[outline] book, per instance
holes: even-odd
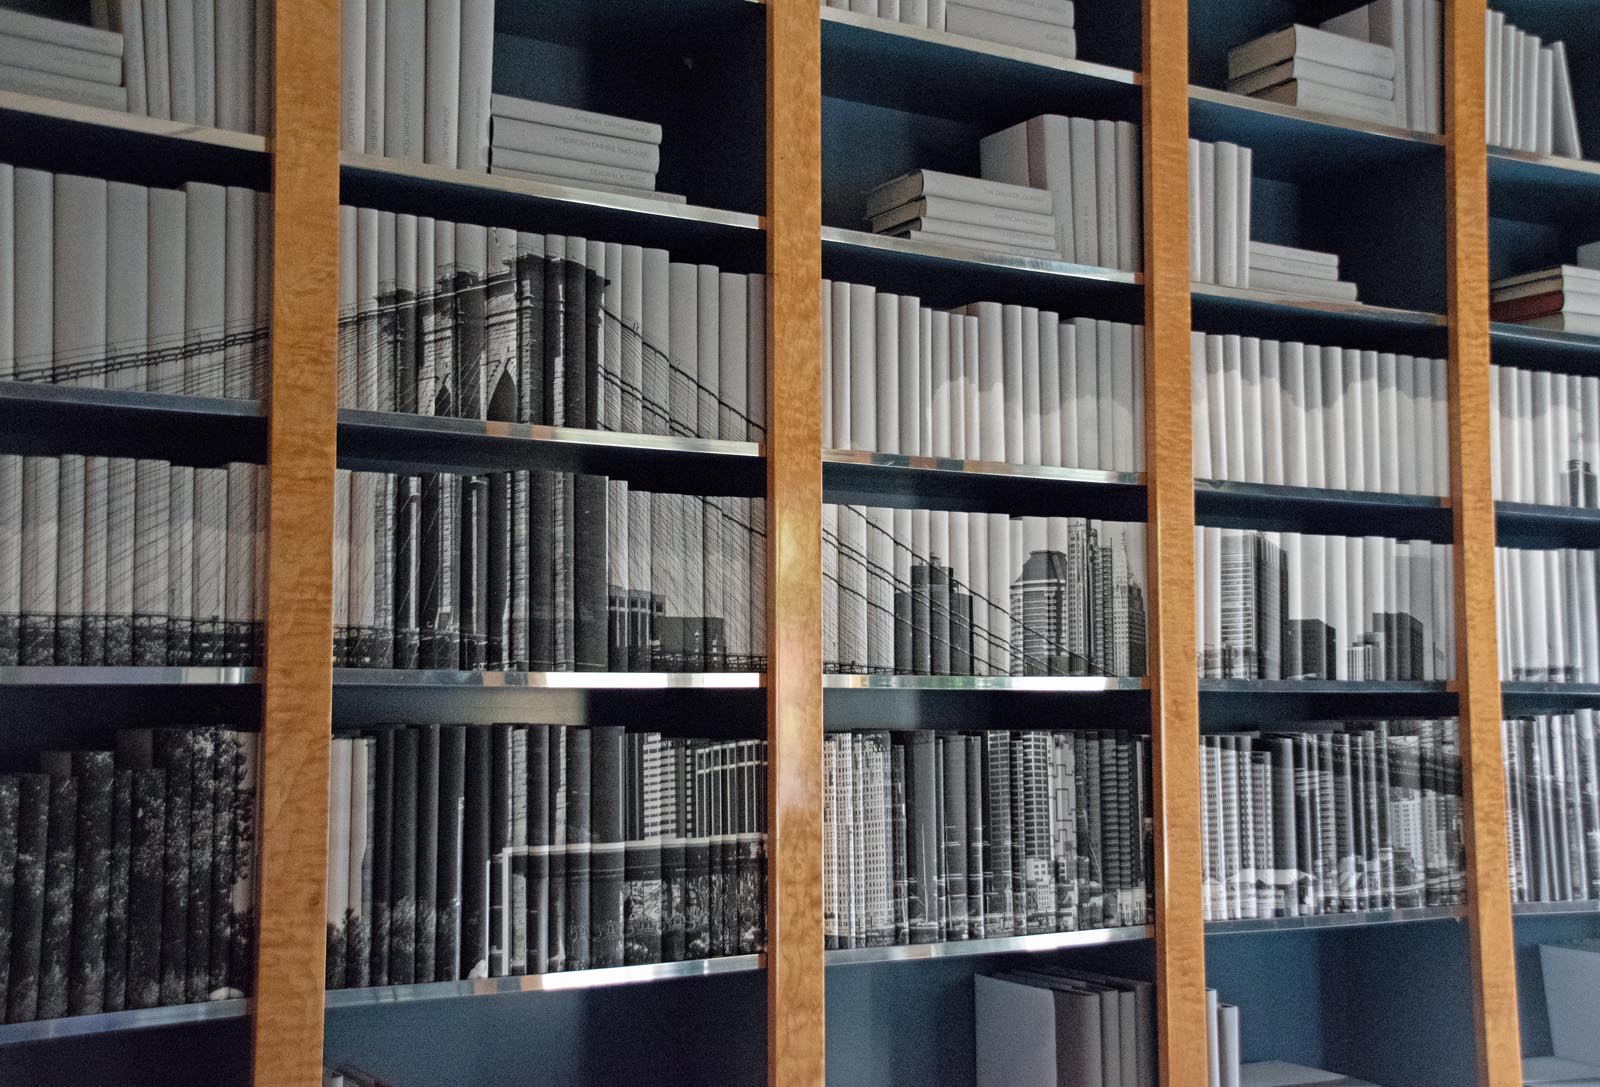
[[[1257,98],[1382,124],[1396,124],[1396,115],[1393,101],[1299,78],[1254,92]]]
[[[867,215],[872,216],[897,208],[921,198],[937,196],[952,200],[1017,211],[1048,214],[1053,210],[1051,192],[1021,184],[1008,184],[929,170],[915,170],[880,185],[868,194],[866,204]]]
[[[948,32],[1047,53],[1071,59],[1077,56],[1076,31],[1069,25],[1012,15],[949,0],[946,6],[945,28]]]
[[[659,124],[531,100],[503,94],[494,94],[489,102],[492,116],[581,132],[616,137],[632,141],[658,145],[662,142],[663,130]]]
[[[1235,79],[1293,58],[1305,58],[1340,68],[1389,79],[1395,74],[1395,52],[1384,45],[1362,42],[1312,27],[1296,24],[1273,32],[1230,50],[1228,58],[1228,78]]]
[[[1228,81],[1227,90],[1235,94],[1252,95],[1287,82],[1299,80],[1325,87],[1334,88],[1381,100],[1394,101],[1396,81],[1296,55],[1278,64],[1263,68]]]

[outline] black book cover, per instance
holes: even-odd
[[[759,744],[751,742],[742,746],[752,754],[743,759],[737,830],[737,937],[732,948],[734,954],[751,954],[759,951],[762,944],[761,926],[762,864],[762,837],[757,809],[757,790],[756,778],[765,772],[764,762],[754,757]]]
[[[1354,823],[1356,815],[1350,737],[1346,733],[1332,736],[1332,766],[1335,796],[1335,818],[1337,849],[1337,895],[1338,909],[1343,912],[1355,911],[1355,876],[1360,862],[1356,852],[1356,834]]]
[[[972,597],[968,591],[956,591],[953,587],[950,599],[950,675],[973,675],[972,656]]]
[[[371,826],[373,867],[372,892],[373,896],[368,977],[371,985],[389,985],[388,967],[391,935],[391,892],[393,865],[394,783],[397,729],[381,729],[376,733],[373,760],[375,765],[373,818]]]
[[[420,644],[419,615],[419,561],[421,554],[420,524],[422,482],[418,476],[397,476],[394,527],[393,654],[394,668],[413,669],[419,666]]]
[[[413,730],[417,747],[415,901],[414,948],[412,974],[414,982],[426,982],[434,979],[438,928],[438,889],[439,885],[440,785],[441,746],[439,725],[427,724]]]
[[[51,778],[45,774],[16,774],[18,790],[15,884],[10,922],[11,932],[8,988],[6,992],[6,1021],[11,1023],[37,1019],[42,955],[51,788]]]
[[[458,611],[459,620],[460,668],[470,671],[483,670],[486,661],[487,637],[486,615],[488,520],[487,480],[480,476],[467,476],[456,479],[460,495],[460,519],[457,531],[457,554],[459,558]]]
[[[215,729],[201,728],[188,731],[191,749],[190,830],[188,877],[188,926],[185,983],[186,999],[191,1002],[203,1001],[208,997],[211,926],[211,879],[213,866]]]
[[[551,425],[581,425],[566,419],[564,412],[564,390],[566,338],[566,295],[565,238],[558,236],[547,236],[545,244],[543,308],[542,417],[533,421]]]
[[[692,500],[697,506],[702,529],[700,540],[689,540],[691,561],[700,560],[703,599],[701,633],[701,667],[706,671],[727,671],[726,620],[732,602],[725,599],[725,575],[730,553],[724,534],[732,530],[726,523],[721,503],[717,498],[696,496]]]
[[[165,883],[165,859],[164,840],[167,787],[166,771],[159,768],[134,768],[132,773],[132,797],[130,854],[128,878],[129,920],[126,984],[126,1007],[147,1008],[161,1004],[163,911]]]
[[[78,785],[67,768],[58,765],[50,767],[49,828],[45,862],[42,939],[40,946],[37,1017],[42,1020],[68,1015],[72,915],[76,852]]]
[[[590,945],[592,768],[590,730],[574,727],[567,736],[566,809],[566,908],[565,927],[566,970],[588,969],[591,959]]]
[[[550,826],[548,861],[549,876],[544,927],[548,956],[545,972],[565,970],[566,942],[567,803],[566,799],[569,739],[574,729],[552,726],[549,744],[549,759],[547,781],[547,795]]]
[[[1298,904],[1293,911],[1299,913],[1316,913],[1319,906],[1316,885],[1315,842],[1316,829],[1313,818],[1313,801],[1316,785],[1309,738],[1303,734],[1292,737],[1293,773],[1293,799],[1295,818],[1294,855],[1297,860],[1294,891]]]
[[[10,966],[18,843],[21,831],[18,823],[20,806],[19,782],[14,775],[0,776],[0,999],[9,992],[11,971]]]
[[[506,670],[522,672],[530,669],[529,622],[530,593],[532,582],[529,565],[530,552],[531,472],[520,470],[510,474],[510,493],[507,511],[510,522],[508,528],[510,555],[508,578]]]
[[[389,929],[388,984],[410,984],[416,981],[415,968],[417,917],[417,897],[419,738],[416,728],[403,728],[395,731],[391,843]]]
[[[556,527],[554,518],[556,475],[546,471],[531,471],[529,475],[528,536],[528,583],[529,645],[530,669],[537,671],[549,671],[555,668],[556,623],[555,602]]]
[[[967,892],[969,936],[973,939],[981,939],[988,935],[985,914],[986,893],[985,874],[987,859],[985,846],[986,832],[984,817],[982,745],[983,737],[975,735],[964,736],[966,747],[966,790]]]
[[[965,738],[959,735],[939,737],[939,753],[943,763],[943,834],[945,863],[944,896],[946,915],[946,938],[958,940],[969,938],[969,923],[967,901],[967,826],[966,805],[967,787]]]
[[[906,768],[906,749],[904,743],[894,737],[890,754],[891,795],[891,846],[894,931],[893,944],[898,945],[910,944],[909,914],[908,825]]]
[[[687,873],[686,840],[689,830],[684,815],[689,778],[686,766],[686,743],[680,740],[667,740],[660,750],[661,765],[657,775],[670,784],[671,808],[662,843],[662,962],[682,961],[686,956],[687,926]]]
[[[517,380],[519,399],[517,420],[524,423],[544,423],[544,314],[545,260],[542,254],[524,253],[517,257],[517,335],[518,339]]]
[[[1019,933],[1012,898],[1013,875],[1012,871],[1011,772],[1011,733],[991,731],[985,734],[983,765],[986,809],[983,877],[985,890],[984,909],[987,933],[991,936],[1009,936]],[[1058,887],[1063,881],[1074,882],[1076,875],[1076,858],[1061,858],[1061,871],[1057,876]]]
[[[604,316],[603,307],[605,279],[593,270],[584,267],[584,295],[582,308],[585,319],[584,360],[584,428],[599,428],[599,421],[602,392],[601,371],[601,351]]]
[[[491,977],[508,975],[511,956],[510,935],[510,915],[509,856],[512,813],[512,726],[504,724],[489,725],[491,739],[489,796],[488,883],[488,972]]]
[[[379,297],[384,356],[380,363],[391,367],[395,397],[395,410],[413,415],[418,412],[417,377],[421,329],[417,314],[418,292],[411,290],[397,290]]]
[[[928,573],[929,611],[930,672],[935,675],[951,675],[952,646],[950,569],[935,562],[930,564]]]
[[[939,856],[941,837],[938,816],[936,737],[931,732],[915,731],[906,736],[908,840],[907,920],[911,943],[933,943],[941,939],[942,891],[938,877],[941,867]]]
[[[659,742],[656,737],[635,733],[627,735],[624,814],[625,857],[624,960],[628,966],[660,961],[661,947],[660,918],[660,899],[661,881],[659,836],[646,835],[644,794],[646,777]]]
[[[911,669],[914,674],[926,675],[932,672],[931,605],[930,568],[925,556],[914,556],[910,570],[911,606]]]
[[[607,632],[608,596],[607,522],[608,482],[605,478],[581,473],[572,480],[575,505],[574,580],[575,669],[584,672],[605,671],[610,663]]]
[[[580,428],[593,428],[592,403],[587,395],[592,384],[586,372],[588,359],[588,285],[591,275],[583,261],[572,257],[573,247],[581,252],[584,244],[569,238],[568,258],[562,264],[565,286],[562,310],[563,324],[563,339],[561,389],[561,425]]]
[[[624,820],[624,729],[619,726],[596,726],[590,730],[591,754],[591,843],[590,965],[597,968],[624,965],[624,909],[625,887]]]
[[[913,594],[910,587],[896,583],[893,591],[894,633],[893,651],[894,657],[894,674],[913,674],[915,663],[913,624],[914,609]]]
[[[438,826],[435,948],[432,979],[436,981],[456,980],[466,975],[461,963],[462,915],[462,854],[466,775],[467,726],[445,726],[439,734]]]
[[[512,473],[496,472],[487,477],[485,530],[487,535],[486,560],[486,594],[483,599],[486,635],[485,658],[487,667],[492,670],[512,669],[512,628]]]
[[[528,861],[527,913],[528,971],[535,974],[545,973],[549,966],[549,937],[547,929],[549,913],[551,812],[550,807],[550,754],[553,734],[559,730],[556,726],[533,726],[528,731],[527,777]]]
[[[109,919],[114,758],[110,751],[78,751],[70,755],[70,769],[78,784],[74,884],[71,914],[71,959],[68,996],[69,1014],[94,1014],[104,1010],[107,928]]]
[[[233,888],[237,878],[237,828],[235,824],[242,744],[253,741],[252,736],[227,729],[217,729],[215,733],[214,767],[213,848],[213,865],[211,875],[211,904],[208,991],[215,994],[230,987],[241,987],[244,979],[230,979],[230,960],[234,937]],[[362,913],[363,922],[369,916]]]
[[[360,758],[352,760],[352,858],[349,897],[353,916],[348,924],[345,986],[351,988],[371,986],[371,956],[374,858],[373,833],[376,804],[377,762],[375,737],[363,736],[354,741]],[[357,795],[356,785],[359,780],[361,789]],[[360,802],[359,818],[355,807]],[[357,771],[363,772],[363,776],[357,777]]]
[[[684,839],[684,958],[693,960],[711,956],[710,930],[711,914],[711,842],[696,814],[696,824],[691,835]]]
[[[486,282],[483,276],[477,271],[458,271],[455,277],[456,298],[455,315],[455,384],[457,395],[455,414],[460,418],[483,419],[483,391],[481,387],[484,356],[487,348]],[[482,227],[457,227],[458,239],[463,230],[482,232]]]
[[[489,843],[490,835],[492,756],[491,732],[488,726],[466,727],[463,831],[461,850],[461,976],[488,976]]]
[[[419,536],[421,543],[418,578],[420,660],[423,668],[453,670],[459,667],[459,651],[455,611],[458,593],[455,579],[459,569],[456,538],[460,523],[459,487],[456,477],[440,474],[427,474],[422,477]]]

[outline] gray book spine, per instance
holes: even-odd
[[[46,869],[48,854],[51,778],[44,774],[18,774],[16,778],[18,787],[17,842],[14,895],[10,920],[11,927],[9,985],[6,994],[6,1021],[14,1023],[39,1019],[40,976],[45,910]]]

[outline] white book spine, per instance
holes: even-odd
[[[1002,379],[1000,403],[1003,411],[1004,461],[1014,464],[1025,463],[1027,398],[1024,392],[1025,363],[1022,330],[1025,323],[1025,312],[1022,307],[1007,305],[1001,308]]]
[[[213,128],[216,124],[216,0],[194,0],[195,6],[194,16],[195,24],[194,48],[195,110],[197,124]]]
[[[1126,323],[1114,322],[1110,326],[1110,341],[1112,356],[1112,401],[1114,449],[1110,467],[1116,471],[1130,472],[1136,470],[1135,445],[1136,432],[1143,422],[1136,410],[1134,387],[1134,377],[1143,360],[1136,356],[1134,349],[1135,326]]]
[[[900,453],[900,428],[899,373],[901,362],[899,342],[899,296],[880,292],[875,295],[874,319],[875,351],[873,402],[876,413],[876,452]]]
[[[745,276],[731,273],[721,273],[719,277],[721,292],[719,316],[721,330],[719,349],[719,419],[717,436],[723,440],[748,441],[749,322],[748,318],[749,292]]]
[[[1095,469],[1108,467],[1100,461],[1098,438],[1102,421],[1100,389],[1098,379],[1098,336],[1096,322],[1086,318],[1078,318],[1072,323],[1075,335],[1074,354],[1076,416],[1075,439],[1077,451],[1077,467]]]
[[[104,387],[106,367],[107,182],[94,178],[56,174],[54,198],[54,327],[52,332],[55,383]]]
[[[1261,364],[1261,341],[1255,337],[1243,337],[1240,344],[1241,350],[1240,381],[1243,400],[1241,412],[1243,422],[1245,459],[1244,478],[1247,482],[1265,483],[1263,398]]]
[[[53,375],[54,357],[54,175],[20,167],[13,170],[14,200],[14,306],[13,310],[14,374],[18,380],[50,380]]]
[[[453,167],[458,164],[458,130],[461,84],[462,39],[461,10],[462,0],[426,0],[426,10],[424,84],[425,90],[423,158],[429,164]]]
[[[366,102],[368,39],[368,25],[367,0],[342,0],[341,13],[341,146],[346,150],[366,153]],[[372,153],[382,153],[379,146]]]
[[[428,31],[430,20],[423,4],[397,1],[392,7],[385,7],[385,27],[384,156],[413,161],[424,161],[425,105],[428,99],[425,81]]]
[[[1344,468],[1345,486],[1354,491],[1371,491],[1372,485],[1367,464],[1367,418],[1361,403],[1361,352],[1349,347],[1344,352],[1344,392],[1345,414]]]
[[[910,455],[921,454],[920,424],[922,415],[921,395],[923,364],[922,314],[919,300],[915,296],[901,295],[898,300],[896,313],[898,358],[897,389],[892,395],[897,402],[898,416],[898,452]]]
[[[252,105],[251,101],[254,75],[250,68],[254,61],[253,48],[254,21],[253,0],[217,0],[215,12],[215,37],[216,49],[215,72],[216,121],[219,128],[246,132],[250,126]]]
[[[1211,479],[1216,477],[1211,458],[1211,420],[1212,406],[1209,400],[1206,361],[1206,334],[1192,329],[1190,354],[1191,390],[1192,467],[1195,479]]]
[[[1281,415],[1282,419],[1285,461],[1283,482],[1290,486],[1308,486],[1307,416],[1304,377],[1304,345],[1299,343],[1290,342],[1280,345],[1280,360],[1282,378]]]
[[[1261,376],[1260,391],[1264,482],[1271,485],[1286,484],[1286,434],[1282,410],[1284,404],[1281,344],[1274,340],[1263,340],[1260,345],[1260,370]]]
[[[977,369],[979,460],[1004,462],[1010,436],[1006,433],[1004,393],[1005,384],[1004,323],[1002,308],[998,303],[985,302],[977,305],[978,340]]]
[[[1204,219],[1202,169],[1203,146],[1200,141],[1190,138],[1188,142],[1188,190],[1189,210],[1188,214],[1190,277],[1191,282],[1205,282],[1205,251],[1203,223]]]
[[[167,0],[168,64],[172,119],[180,122],[197,123],[195,55],[195,24],[197,0]]]
[[[1097,211],[1097,234],[1100,249],[1099,264],[1109,268],[1124,268],[1119,241],[1120,229],[1118,218],[1117,172],[1120,159],[1116,139],[1116,122],[1097,119],[1095,123],[1095,196]]]
[[[460,0],[460,59],[458,64],[460,79],[456,164],[460,169],[482,173],[488,169],[494,40],[494,0]]]
[[[147,381],[145,356],[149,315],[148,280],[149,197],[146,187],[111,181],[107,188],[107,267],[106,340],[108,353],[114,361],[106,376],[107,387],[123,389],[145,389]],[[8,337],[0,331],[0,355],[9,344]],[[0,252],[0,274],[8,263]],[[0,377],[6,372],[0,360]]]
[[[1140,131],[1138,124],[1119,121],[1116,125],[1116,179],[1117,223],[1120,263],[1116,266],[1123,270],[1136,271],[1142,268],[1142,240],[1141,193],[1142,189]]]
[[[1062,406],[1060,353],[1060,320],[1056,313],[1041,310],[1038,314],[1036,338],[1039,356],[1038,370],[1039,380],[1039,463],[1048,467],[1063,466],[1061,440]],[[935,368],[937,374],[941,366],[936,338]],[[935,442],[934,455],[941,455],[939,450],[948,446]],[[937,428],[938,413],[936,408],[935,423]]]
[[[1342,490],[1350,486],[1346,475],[1345,446],[1347,434],[1343,351],[1339,348],[1323,347],[1320,353],[1324,421],[1323,434],[1325,443],[1322,452],[1325,465],[1325,487]]]
[[[387,0],[365,0],[365,37],[363,66],[364,78],[362,125],[362,145],[367,153],[377,155],[386,154],[386,112],[385,107],[388,72],[387,50],[388,46]]]
[[[1072,209],[1075,258],[1077,263],[1097,266],[1101,264],[1097,194],[1098,169],[1096,160],[1095,125],[1094,120],[1074,117],[1069,120],[1070,153],[1072,185]],[[1056,209],[1058,215],[1067,214],[1067,208]]]
[[[256,382],[255,366],[258,356],[256,319],[257,307],[256,269],[259,258],[256,246],[257,208],[258,196],[253,190],[231,187],[226,192],[226,266],[224,290],[225,301],[224,396],[242,398],[252,396]]]
[[[225,320],[226,247],[226,190],[220,186],[192,182],[186,186],[187,239],[185,265],[184,346],[184,391],[195,395],[222,396],[224,388],[222,333]]]

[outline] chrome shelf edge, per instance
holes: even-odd
[[[1000,462],[929,456],[918,456],[838,449],[823,449],[822,462],[924,472],[945,472],[979,476],[995,476],[1019,479],[1098,485],[1143,486],[1147,483],[1145,473],[1012,464]]]
[[[1544,681],[1516,681],[1508,680],[1501,683],[1502,698],[1508,696],[1537,698],[1544,697],[1576,699],[1591,698],[1600,699],[1600,684]]]
[[[384,1006],[425,1001],[539,992],[570,991],[658,981],[744,973],[765,969],[765,954],[752,954],[698,960],[470,980],[332,990],[325,993],[325,1007],[327,1011]]]
[[[1154,931],[1152,926],[1128,926],[961,941],[865,948],[838,949],[826,951],[826,966],[835,966],[966,957],[1007,953],[1033,953],[1081,947],[1098,946],[1119,942],[1153,938]]]
[[[1191,101],[1198,100],[1242,110],[1270,115],[1284,119],[1342,129],[1355,133],[1409,142],[1421,145],[1442,146],[1445,141],[1441,135],[1406,129],[1401,127],[1374,123],[1301,107],[1263,100],[1214,88],[1190,84],[1188,93]]]
[[[260,675],[258,669],[233,667],[130,667],[54,666],[0,666],[0,687],[7,686],[241,686],[259,683]]]
[[[820,9],[823,21],[978,54],[1052,70],[1131,86],[1138,85],[1143,80],[1139,73],[1116,67],[983,40],[941,30],[914,26],[843,9],[825,7]]]
[[[1145,677],[1098,677],[1040,676],[1036,677],[889,675],[826,673],[822,676],[824,689],[877,690],[973,691],[1018,691],[1056,693],[1085,693],[1148,690],[1150,681]]]
[[[1197,494],[1220,495],[1328,503],[1352,503],[1422,510],[1448,509],[1450,505],[1448,497],[1403,494],[1371,491],[1359,491],[1248,482],[1198,477],[1193,481]]]
[[[134,390],[98,388],[25,381],[3,380],[0,384],[0,404],[59,406],[166,414],[201,415],[243,419],[263,419],[266,413],[263,401],[250,398],[213,397]]]
[[[1510,162],[1523,163],[1578,174],[1585,174],[1600,177],[1600,162],[1517,150],[1490,145],[1488,153],[1490,160],[1498,159]]]
[[[204,1002],[77,1016],[0,1025],[0,1046],[46,1041],[239,1018],[249,1014],[249,1001],[245,997]]]
[[[1573,916],[1600,915],[1600,899],[1562,902],[1513,902],[1513,916]]]
[[[1254,288],[1227,287],[1206,283],[1191,283],[1191,292],[1194,298],[1262,304],[1328,315],[1392,321],[1426,327],[1444,327],[1448,323],[1445,315],[1421,311],[1379,306],[1358,302],[1345,302],[1277,292]]]
[[[335,668],[334,685],[340,687],[439,687],[465,689],[640,690],[669,689],[757,689],[767,686],[765,673],[680,673],[542,672],[472,672],[462,671]]]
[[[1042,274],[1065,278],[1134,286],[1143,284],[1142,274],[1045,258],[1036,258],[987,252],[976,248],[971,249],[874,234],[863,231],[823,226],[821,234],[822,243],[849,246],[917,257],[945,260],[1000,269]]]
[[[1331,928],[1343,928],[1443,920],[1462,920],[1465,916],[1465,906],[1434,906],[1356,912],[1205,922],[1206,935],[1229,935]]]
[[[93,125],[141,135],[166,138],[265,155],[268,145],[265,136],[154,118],[9,91],[0,91],[0,110],[26,113],[45,118]]]
[[[759,443],[660,435],[639,434],[497,421],[485,421],[344,408],[339,410],[339,425],[343,427],[392,432],[398,435],[419,434],[458,438],[477,438],[546,443],[637,452],[685,453],[735,458],[760,458],[764,452]]]
[[[566,186],[520,179],[347,151],[340,155],[341,169],[368,172],[389,177],[417,180],[508,195],[535,198],[572,205],[635,213],[760,232],[765,229],[762,216],[694,205],[678,204],[651,198],[607,193],[575,186]]]
[[[1223,679],[1202,676],[1199,680],[1199,693],[1268,694],[1297,694],[1318,695],[1335,694],[1364,695],[1389,694],[1451,694],[1457,691],[1454,681],[1361,681],[1339,680],[1271,680]]]
[[[1517,342],[1567,348],[1575,350],[1600,348],[1600,336],[1530,327],[1512,322],[1490,322],[1491,341]]]

